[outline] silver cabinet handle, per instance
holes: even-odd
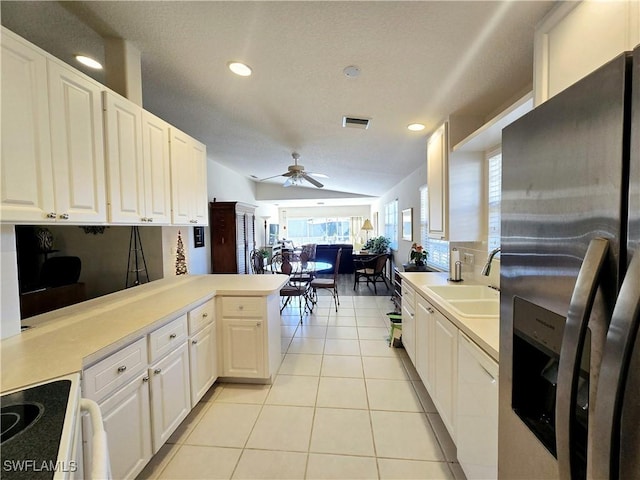
[[[169,335],[169,339],[174,339],[178,336],[174,333],[173,333]]]
[[[494,384],[496,383],[496,379],[495,378],[485,367],[480,364],[479,365],[481,368],[487,375],[490,379],[491,383]]]
[[[206,312],[202,314],[203,319],[204,318],[207,318],[208,316],[208,312],[207,314]]]
[[[57,215],[55,212],[51,212],[46,215],[46,218],[54,219],[58,216]]]
[[[153,222],[153,218],[152,217],[148,217],[147,220],[149,222]]]
[[[141,222],[147,222],[148,220],[146,217],[142,217],[141,220]]]
[[[195,345],[199,342],[198,341],[197,339],[193,339],[191,343],[194,345]]]
[[[434,309],[430,307],[429,307],[426,309],[428,313],[433,314],[435,313]]]
[[[594,238],[590,242],[577,278],[570,302],[561,345],[557,384],[556,419],[556,437],[559,479],[568,480],[579,476],[575,471],[575,460],[576,450],[573,446],[575,442],[573,436],[575,419],[574,414],[577,401],[577,383],[579,374],[581,356],[585,340],[588,323],[598,285],[598,280],[608,249],[608,240],[601,238]]]
[[[146,383],[147,382],[149,381],[149,377],[147,376],[146,376],[142,378],[142,381]]]
[[[624,279],[613,312],[601,363],[597,391],[607,393],[598,395],[595,408],[593,434],[598,442],[598,448],[593,450],[593,467],[592,478],[620,478],[620,473],[615,469],[616,459],[619,455],[619,447],[615,439],[620,437],[619,427],[621,423],[623,400],[629,370],[621,366],[629,364],[632,356],[640,318],[640,252],[635,252]]]
[[[162,371],[162,369],[160,368],[158,368],[154,370],[154,374],[156,374],[156,375],[161,373]]]
[[[66,213],[59,215],[59,218],[65,220],[69,219],[69,215]]]
[[[261,325],[261,322],[257,322],[256,325],[256,327],[261,327],[262,323]]]
[[[117,368],[117,371],[118,373],[122,373],[126,371],[127,367],[126,365],[122,365]]]

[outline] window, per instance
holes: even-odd
[[[359,224],[363,223],[361,217],[315,217],[311,218],[287,218],[287,240],[292,241],[296,245],[301,245],[309,243],[337,244],[348,243],[352,243],[352,239],[351,234],[352,230],[351,226],[355,219],[359,219]]]
[[[445,271],[449,271],[449,242],[441,240],[429,238],[428,233],[428,190],[426,186],[420,187],[420,221],[421,243],[428,250],[427,265]]]
[[[396,199],[385,205],[384,232],[384,236],[390,240],[390,248],[397,251],[398,245],[398,200]]]
[[[488,250],[490,251],[500,246],[501,238],[501,177],[502,173],[501,166],[501,152],[495,150],[487,154],[488,169],[487,167],[488,175]]]

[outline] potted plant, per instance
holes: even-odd
[[[425,265],[428,256],[428,252],[420,245],[413,243],[410,253],[409,257],[410,263],[412,263],[417,267],[421,267]]]
[[[368,240],[362,249],[365,250],[369,253],[378,254],[387,253],[389,249],[390,243],[391,243],[389,239],[383,236],[375,237]]]

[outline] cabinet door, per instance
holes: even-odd
[[[145,213],[145,203],[143,158],[141,125],[142,109],[128,100],[112,92],[104,92],[105,122],[105,150],[107,169],[109,205],[109,218],[111,223],[119,223],[134,224],[143,222],[146,218]]]
[[[206,146],[191,138],[192,183],[192,196],[193,194],[192,205],[193,210],[192,215],[193,223],[202,226],[208,225],[208,216],[207,169]]]
[[[46,77],[46,56],[2,28],[1,43],[1,148],[0,175],[1,189],[0,210],[2,221],[8,222],[13,221],[54,222],[55,216],[48,97]],[[53,214],[53,218],[49,218],[47,214]]]
[[[194,407],[211,386],[217,377],[217,364],[216,359],[217,351],[216,344],[215,323],[209,325],[197,334],[191,338],[189,349],[190,371],[191,399],[191,406]]]
[[[458,373],[457,456],[467,478],[497,478],[498,442],[498,364],[462,333],[459,335],[458,366]]]
[[[171,195],[169,137],[169,124],[148,112],[142,111],[142,124],[144,171],[144,183],[145,209],[147,221],[156,224],[169,224],[171,220]]]
[[[415,325],[415,291],[407,285],[402,285],[402,342],[405,349],[413,364],[416,364],[415,340],[416,336]]]
[[[192,169],[190,141],[190,137],[175,128],[170,128],[170,135],[171,192],[172,202],[172,223],[178,225],[191,225],[192,197],[191,173]]]
[[[85,223],[106,222],[105,166],[104,157],[102,104],[101,94],[102,86],[70,68],[65,67],[55,61],[48,60],[49,98],[50,105],[51,133],[56,211],[59,220],[77,223]]]
[[[457,369],[458,329],[437,310],[434,315],[435,319],[434,326],[434,341],[435,345],[434,352],[435,364],[434,387],[435,397],[433,398],[443,421],[454,442],[456,438],[455,426],[456,422]]]
[[[429,237],[439,239],[446,239],[448,234],[447,230],[448,214],[448,167],[447,124],[445,123],[432,134],[428,141],[427,150],[428,185]]]
[[[191,410],[189,375],[189,362],[187,345],[183,343],[180,347],[150,368],[149,375],[151,379],[151,409],[153,430],[153,452],[156,453]]]
[[[222,325],[223,343],[222,347],[223,353],[223,376],[236,377],[265,378],[266,374],[263,321],[259,319],[250,320],[234,319],[222,319]]]
[[[435,309],[424,299],[418,295],[416,305],[415,327],[416,333],[416,360],[415,367],[423,383],[431,395],[434,393],[433,384],[435,372],[434,363],[434,339]]]
[[[149,391],[148,378],[145,372],[99,405],[109,441],[109,450],[112,478],[116,479],[133,478],[141,471],[152,456],[151,439],[151,429],[149,403]],[[88,415],[83,415],[83,423],[85,471],[91,472],[91,423]]]

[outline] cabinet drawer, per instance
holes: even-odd
[[[147,349],[146,338],[144,337],[102,360],[84,371],[83,378],[83,396],[92,400],[99,401],[111,393],[147,368]]]
[[[187,338],[187,313],[149,334],[149,362],[152,362],[173,350],[185,342]]]
[[[211,323],[214,318],[214,300],[212,299],[188,312],[188,319],[189,335],[192,335],[200,330],[205,326]]]
[[[265,309],[262,297],[221,297],[222,307],[222,315],[225,317],[263,317]]]
[[[412,312],[416,311],[415,310],[415,291],[410,287],[406,285],[402,285],[402,305]]]

